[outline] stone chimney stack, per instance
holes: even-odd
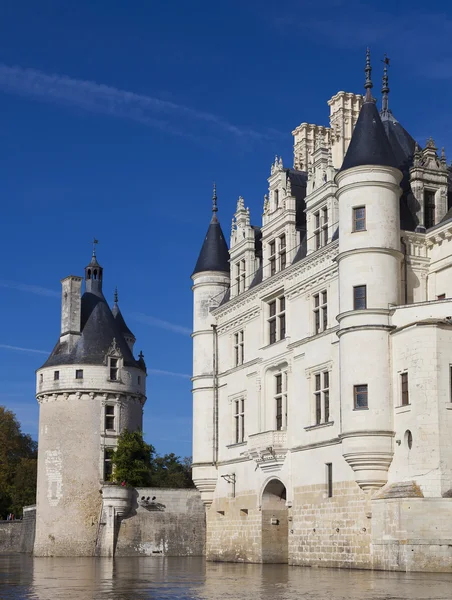
[[[61,322],[61,327],[60,342],[68,342],[71,348],[80,335],[81,331],[81,292],[82,278],[77,276],[69,276],[61,281],[62,285],[62,299]]]

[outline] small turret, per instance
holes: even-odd
[[[98,240],[94,239],[93,244],[93,250],[92,257],[90,262],[85,268],[85,291],[89,293],[99,294],[102,295],[102,289],[103,269],[99,264],[97,260],[96,253],[96,245],[98,244]]]
[[[229,253],[226,241],[217,217],[217,210],[218,212],[217,202],[216,185],[214,184],[212,203],[212,217],[194,270],[193,275],[203,272],[210,271],[230,273],[229,257]]]
[[[115,319],[117,325],[129,347],[132,352],[133,348],[136,341],[136,337],[134,335],[128,327],[119,308],[118,303],[118,291],[115,287],[114,300],[114,304],[112,309],[112,313]]]

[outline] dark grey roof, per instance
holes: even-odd
[[[256,286],[262,282],[263,278],[263,267],[262,262],[261,264],[257,270],[253,279],[249,287],[249,289],[250,289]]]
[[[397,167],[397,161],[375,104],[373,101],[366,101],[362,106],[344,161],[340,170],[343,171],[354,167],[366,165],[377,165],[393,167]]]
[[[293,261],[292,265],[293,264],[301,260],[307,256],[307,232],[305,231],[301,233],[301,242]]]
[[[225,240],[220,224],[214,215],[210,224],[193,273],[194,274],[206,271],[216,271],[230,273],[229,254],[228,247]]]
[[[137,367],[143,370],[143,366],[135,360],[101,291],[97,292],[84,292],[81,301],[81,336],[69,353],[67,343],[57,343],[48,359],[43,366],[45,367],[72,364],[82,364],[99,365],[103,364],[114,339],[122,354],[125,366]]]
[[[134,335],[128,327],[124,319],[117,303],[115,301],[112,311],[113,316],[119,329],[123,335],[129,336],[136,340]]]

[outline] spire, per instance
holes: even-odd
[[[390,90],[388,83],[388,69],[390,61],[385,53],[383,62],[384,64],[384,69],[382,81],[382,111],[383,113],[388,111],[388,97]]]
[[[229,256],[229,251],[219,222],[216,214],[218,210],[216,188],[214,183],[213,198],[213,206],[212,210],[213,214],[193,274],[208,271],[213,271],[230,273]]]
[[[370,59],[370,50],[371,49],[367,48],[366,53],[366,66],[365,68],[366,78],[364,87],[366,88],[365,103],[370,103],[370,102],[374,103],[375,101],[372,96],[371,91],[373,84],[371,79],[371,75],[372,69]]]
[[[350,143],[341,168],[342,171],[358,166],[371,165],[376,165],[392,167],[397,167],[397,162],[376,106],[375,101],[371,94],[372,83],[371,76],[370,53],[367,48],[366,59],[366,81],[365,85],[366,91],[366,97],[361,109]]]
[[[85,291],[91,293],[97,293],[102,295],[102,289],[103,269],[99,264],[97,259],[96,250],[96,245],[98,244],[98,240],[94,239],[93,242],[93,248],[91,260],[87,267],[85,267]]]
[[[213,185],[212,206],[212,218],[211,223],[218,222],[217,216],[216,213],[218,212],[217,199],[216,184],[215,181]]]
[[[135,336],[128,327],[123,317],[118,304],[118,292],[117,287],[115,287],[114,296],[114,304],[111,311],[118,327],[120,331],[128,345],[131,351],[133,351],[133,347],[136,340]]]

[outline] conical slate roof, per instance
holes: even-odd
[[[141,365],[135,360],[131,351],[123,336],[121,329],[114,317],[101,291],[99,292],[84,292],[81,301],[81,335],[77,342],[69,353],[67,343],[58,342],[43,367],[73,364],[83,364],[98,365],[105,364],[105,358],[114,342],[121,352],[125,366],[132,366],[142,369]]]
[[[206,234],[193,274],[208,271],[213,271],[230,273],[229,254],[228,247],[225,240],[220,224],[214,214]]]
[[[348,149],[341,168],[341,172],[357,166],[370,165],[378,165],[398,168],[397,161],[385,130],[375,103],[372,98],[367,98],[362,106]]]
[[[116,298],[111,312],[119,329],[123,335],[133,337],[131,338],[136,339],[134,335],[128,327],[119,308],[118,304]]]

